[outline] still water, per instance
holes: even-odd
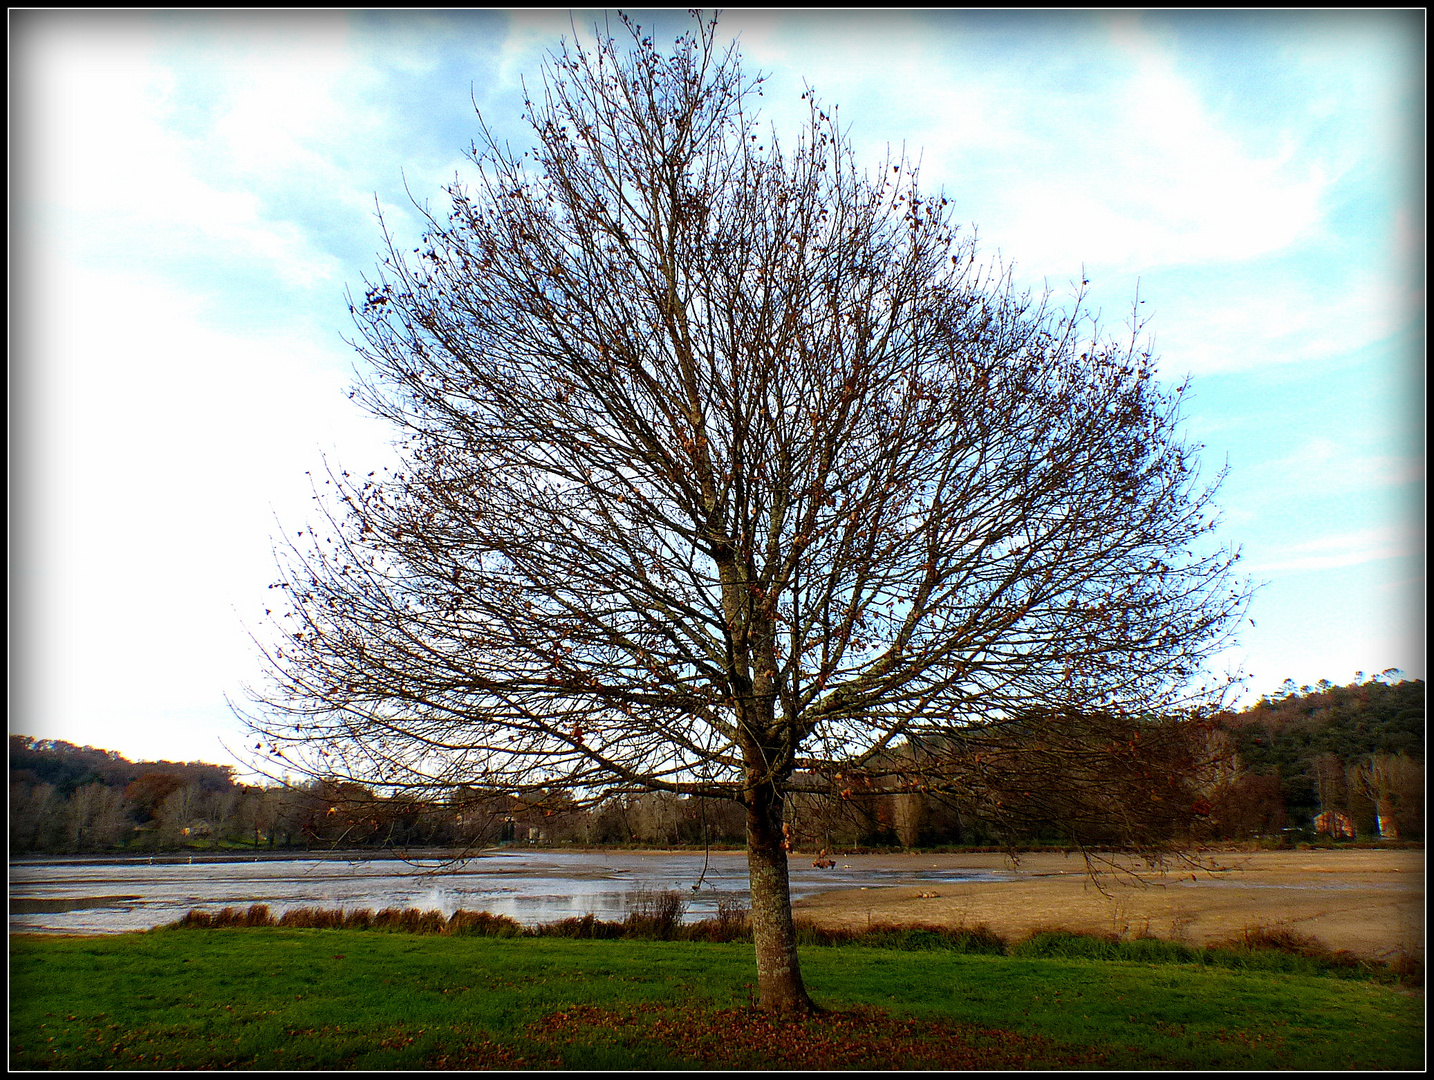
[[[747,864],[743,852],[712,852],[705,865],[702,853],[570,852],[499,850],[465,860],[328,857],[284,858],[102,858],[11,862],[9,931],[91,934],[147,929],[175,921],[192,909],[267,904],[276,917],[291,908],[305,906],[381,909],[387,907],[487,911],[531,925],[591,913],[603,919],[622,919],[640,890],[678,889],[689,898],[688,920],[714,915],[720,898],[747,904]],[[853,855],[830,869],[811,868],[801,859],[792,860],[791,882],[794,899],[825,890],[958,881],[1002,881],[1013,875],[974,870],[905,868],[893,869]]]

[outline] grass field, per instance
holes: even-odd
[[[101,938],[10,937],[11,1068],[429,1069],[434,1068],[918,1068],[1416,1069],[1423,1067],[1423,994],[1369,979],[1198,964],[1081,958],[1070,942],[999,955],[861,945],[813,946],[802,949],[803,972],[814,998],[828,1011],[806,1021],[774,1022],[750,1006],[755,972],[751,946],[743,943],[424,936],[419,933],[279,928],[171,929]]]

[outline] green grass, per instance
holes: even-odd
[[[187,1068],[306,1069],[783,1067],[1069,1067],[1219,1069],[1413,1069],[1423,1067],[1423,994],[1365,980],[1184,962],[1152,954],[1153,963],[1052,954],[1053,946],[997,956],[930,947],[812,946],[802,949],[803,974],[814,997],[831,1012],[803,1024],[776,1025],[749,1008],[756,971],[750,944],[454,936],[274,927],[199,931],[174,929],[93,938],[11,937],[11,1067],[16,1068]]]

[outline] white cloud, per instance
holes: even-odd
[[[1333,495],[1401,486],[1421,481],[1425,472],[1421,459],[1388,455],[1359,455],[1325,436],[1308,437],[1290,456],[1253,466],[1266,484],[1281,491]]]
[[[807,76],[857,134],[858,160],[874,162],[889,138],[922,155],[926,182],[944,185],[960,220],[976,223],[988,250],[999,249],[1025,285],[1063,287],[1085,267],[1101,302],[1123,321],[1138,276],[1172,374],[1223,372],[1341,357],[1395,334],[1422,310],[1422,298],[1405,279],[1411,246],[1418,248],[1408,209],[1396,206],[1384,244],[1330,214],[1367,214],[1368,206],[1350,199],[1371,178],[1358,170],[1378,167],[1378,139],[1398,147],[1367,83],[1379,83],[1369,41],[1345,44],[1338,33],[1314,33],[1345,69],[1362,71],[1354,104],[1346,106],[1334,126],[1319,119],[1320,100],[1284,99],[1286,84],[1319,86],[1295,48],[1244,74],[1271,84],[1270,112],[1257,97],[1234,105],[1213,99],[1159,22],[1138,15],[1038,17],[993,28],[979,17],[853,14],[832,18],[736,13],[726,28],[739,30],[750,62],[779,70],[763,109],[789,126],[800,118],[797,75]],[[1379,138],[1353,120],[1380,120]],[[1291,22],[1292,42],[1309,26]]]
[[[1272,275],[1258,284],[1248,281],[1217,284],[1198,293],[1155,298],[1155,309],[1159,317],[1165,354],[1171,358],[1172,371],[1208,374],[1296,363],[1310,363],[1332,359],[1385,339],[1395,328],[1395,321],[1383,303],[1379,283],[1367,279],[1362,286],[1330,288],[1327,295],[1316,295],[1311,287]]]
[[[28,138],[20,168],[26,193],[74,251],[151,267],[181,254],[228,260],[257,260],[286,284],[300,287],[334,278],[339,266],[293,223],[269,219],[255,193],[218,187],[196,172],[194,157],[163,121],[176,85],[173,73],[152,63],[153,37],[142,25],[129,26],[124,34],[108,33],[104,23],[69,27],[65,34],[37,35],[29,64],[36,77],[27,91],[35,105],[25,127]],[[242,147],[245,154],[261,154],[262,138],[253,138]],[[287,112],[303,112],[296,100]]]
[[[1040,20],[1032,20],[1030,45],[996,49],[975,22],[928,23],[914,15],[856,15],[818,21],[801,15],[777,26],[770,15],[738,16],[728,29],[741,29],[746,54],[758,65],[785,68],[784,91],[799,72],[815,84],[823,100],[843,106],[842,118],[868,137],[856,147],[863,161],[879,160],[884,141],[905,135],[911,154],[922,153],[927,180],[945,185],[962,218],[975,218],[986,238],[1019,263],[1024,275],[1064,280],[1088,265],[1109,274],[1197,264],[1242,262],[1285,249],[1319,232],[1332,179],[1290,132],[1275,147],[1250,145],[1204,102],[1194,83],[1180,73],[1174,52],[1129,19],[1070,21],[1066,52],[1046,55]],[[793,105],[772,93],[764,108],[788,123],[797,117]]]
[[[339,22],[329,28],[296,36],[281,33],[254,43],[247,50],[231,52],[207,74],[223,97],[209,135],[227,150],[232,159],[254,174],[320,166],[326,174],[333,170],[313,148],[364,137],[378,130],[380,117],[353,107],[373,81],[370,73],[356,61]],[[187,104],[171,97],[166,105],[181,114]]]
[[[1382,560],[1417,555],[1420,549],[1419,539],[1410,527],[1384,526],[1297,542],[1282,548],[1279,554],[1263,559],[1257,559],[1244,572],[1257,575],[1265,573],[1315,571],[1355,566]]]
[[[1160,266],[1241,262],[1286,248],[1318,228],[1329,180],[1318,165],[1299,156],[1291,140],[1272,151],[1248,147],[1206,107],[1193,84],[1178,73],[1173,58],[1152,42],[1121,33],[1114,36],[1127,55],[1109,58],[1115,74],[1099,93],[1082,99],[1077,107],[1046,111],[1043,87],[1027,98],[1025,139],[1030,179],[1005,193],[1013,250],[1039,252],[1043,262],[1060,268],[1095,262],[1118,270],[1149,270]]]
[[[539,82],[538,74],[544,54],[556,48],[560,39],[565,39],[571,44],[575,40],[589,51],[593,44],[593,19],[558,10],[528,9],[510,13],[508,35],[503,44],[498,65],[498,85],[506,89],[517,89],[525,79],[531,92],[535,92]],[[615,16],[609,20],[612,34],[621,41],[626,40],[625,33]]]

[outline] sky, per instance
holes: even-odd
[[[328,461],[364,471],[391,460],[390,432],[347,400],[356,362],[345,295],[373,274],[381,241],[377,211],[402,240],[419,237],[414,201],[444,207],[443,185],[471,171],[462,154],[476,134],[475,104],[490,128],[520,149],[534,140],[520,120],[522,80],[538,86],[543,55],[563,37],[590,36],[601,12],[118,13],[10,11],[10,732],[116,750],[130,758],[235,762],[246,734],[227,703],[261,680],[256,634],[275,578],[273,543],[314,516],[309,475]],[[764,116],[779,133],[795,131],[808,84],[849,129],[860,161],[877,167],[890,146],[920,160],[923,188],[942,188],[987,255],[1012,263],[1018,282],[1066,299],[1083,274],[1104,324],[1117,332],[1137,308],[1156,344],[1162,381],[1193,380],[1184,429],[1211,478],[1223,468],[1221,539],[1244,552],[1240,570],[1260,584],[1235,652],[1221,660],[1246,672],[1246,702],[1283,684],[1345,683],[1393,668],[1424,678],[1424,14],[1405,12],[725,13],[718,38],[739,41],[745,69],[765,71]],[[663,42],[687,27],[685,13],[636,14]]]

